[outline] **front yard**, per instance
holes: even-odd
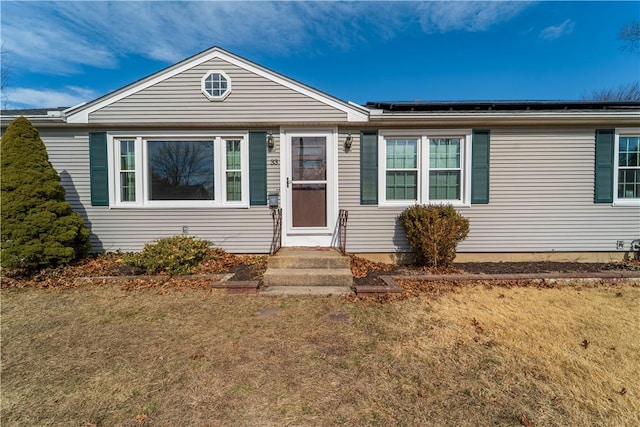
[[[94,285],[63,289],[11,288],[2,290],[2,373],[1,393],[3,426],[46,425],[74,426],[151,425],[243,426],[412,425],[454,426],[465,425],[599,425],[640,426],[640,286],[631,284],[574,284],[549,288],[518,286],[450,285],[437,292],[418,292],[418,296],[387,302],[329,297],[282,297],[236,296],[209,289],[180,287],[139,289],[134,287]]]

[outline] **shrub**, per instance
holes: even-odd
[[[404,210],[399,217],[400,224],[405,228],[407,239],[415,254],[417,264],[432,267],[448,267],[452,264],[456,254],[457,243],[465,239],[469,230],[469,220],[463,217],[450,205],[416,205]]]
[[[2,266],[9,269],[22,270],[29,272],[40,268],[66,264],[87,254],[90,247],[89,234],[80,215],[72,210],[71,206],[65,200],[65,190],[60,183],[60,177],[49,161],[47,152],[38,132],[26,118],[20,117],[11,122],[1,140],[1,167],[0,171],[2,207],[1,212],[1,246]]]
[[[152,274],[159,273],[166,273],[176,275],[191,274],[195,267],[209,254],[211,242],[205,240],[201,240],[188,236],[173,236],[159,239],[151,243],[146,244],[141,252],[129,254],[124,258],[124,263],[131,266],[144,269],[148,273]]]

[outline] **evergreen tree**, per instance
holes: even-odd
[[[80,217],[65,200],[65,190],[60,183],[60,177],[49,161],[47,152],[38,132],[26,118],[18,117],[10,124],[1,140],[1,258],[2,266],[11,269],[17,269],[29,271],[44,267],[66,264],[85,255],[90,248],[89,233]]]

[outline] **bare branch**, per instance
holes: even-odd
[[[630,101],[640,102],[640,81],[636,81],[619,87],[614,89],[593,90],[590,95],[583,97],[584,100],[605,101],[619,102]]]
[[[623,27],[619,33],[618,38],[627,44],[621,48],[624,50],[627,50],[636,53],[640,53],[640,21],[635,21],[630,24]]]

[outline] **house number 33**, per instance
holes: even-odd
[[[279,159],[271,159],[271,162],[270,160],[271,165],[279,165],[280,163]]]

